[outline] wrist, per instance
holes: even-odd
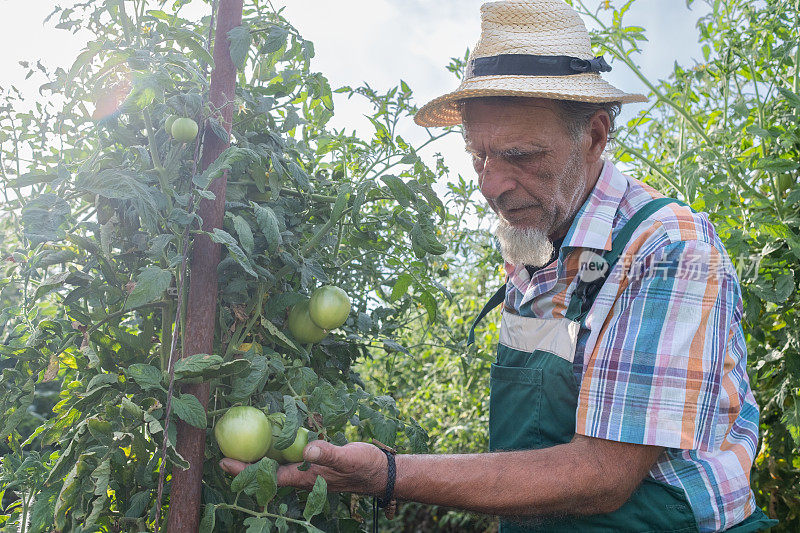
[[[384,481],[376,496],[378,499],[378,506],[382,508],[387,507],[394,498],[396,479],[396,463],[394,451],[383,448],[380,449],[386,460],[384,468],[384,475],[381,477]]]

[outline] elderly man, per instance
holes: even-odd
[[[425,127],[463,124],[464,137],[484,196],[499,218],[497,234],[506,263],[507,283],[489,301],[475,323],[500,303],[504,303],[497,361],[491,368],[490,453],[457,455],[393,455],[367,443],[354,443],[339,447],[319,440],[308,445],[303,454],[312,467],[304,472],[291,465],[279,468],[279,484],[310,488],[318,474],[326,478],[329,490],[369,494],[500,515],[502,531],[757,531],[773,525],[756,505],[748,476],[757,447],[758,413],[745,371],[746,351],[741,325],[742,305],[738,282],[726,252],[706,216],[621,173],[602,156],[621,104],[646,99],[611,87],[598,74],[611,68],[591,53],[589,36],[579,16],[561,0],[512,0],[482,6],[482,33],[460,88],[423,106],[414,120]],[[237,473],[244,465],[225,458],[222,468]]]

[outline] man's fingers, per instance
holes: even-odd
[[[277,486],[282,487],[287,486],[305,489],[309,489],[313,486],[319,471],[319,467],[313,466],[307,470],[302,471],[297,468],[303,463],[293,463],[281,466],[277,470]]]
[[[221,468],[226,472],[234,476],[237,475],[249,465],[240,461],[228,458],[223,458],[219,463]]]
[[[340,456],[343,448],[322,440],[316,440],[308,444],[305,448],[303,453],[304,459],[310,463],[331,467],[335,469],[340,461]]]

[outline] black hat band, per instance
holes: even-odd
[[[469,78],[481,76],[504,75],[551,76],[562,76],[598,72],[607,72],[611,70],[611,66],[607,64],[602,56],[587,60],[569,56],[552,56],[517,54],[502,54],[494,56],[475,58],[471,63],[471,70]]]

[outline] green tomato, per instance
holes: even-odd
[[[290,463],[304,462],[303,453],[304,449],[308,443],[308,436],[309,432],[306,428],[300,427],[298,429],[296,437],[293,443],[287,448],[282,450],[278,450],[281,454],[285,462]]]
[[[291,445],[285,449],[279,450],[274,447],[276,440],[282,429],[285,418],[285,413],[277,413],[268,415],[273,424],[273,443],[268,451],[266,456],[275,460],[280,464],[295,463],[304,461],[303,456],[303,451],[308,442],[309,430],[303,427],[298,428],[295,439]]]
[[[174,123],[177,118],[180,118],[175,115],[169,115],[165,120],[164,127],[165,131],[169,134],[171,135],[171,130]]]
[[[219,420],[214,427],[214,434],[221,451],[227,457],[245,462],[254,462],[265,456],[272,443],[272,426],[266,415],[260,410],[254,407],[246,406],[238,406],[229,409]]]
[[[290,311],[288,318],[288,326],[291,333],[298,342],[303,343],[316,343],[323,339],[327,334],[325,330],[317,326],[312,320],[309,314],[309,300],[306,299],[294,305]]]
[[[329,330],[337,328],[342,325],[346,321],[351,309],[351,302],[346,292],[340,288],[332,285],[328,285],[317,288],[312,294],[309,305],[309,311],[311,319],[316,325],[324,329]]]
[[[173,123],[171,129],[171,133],[174,139],[180,142],[188,142],[196,138],[198,131],[198,124],[193,119],[182,117],[176,119]]]

